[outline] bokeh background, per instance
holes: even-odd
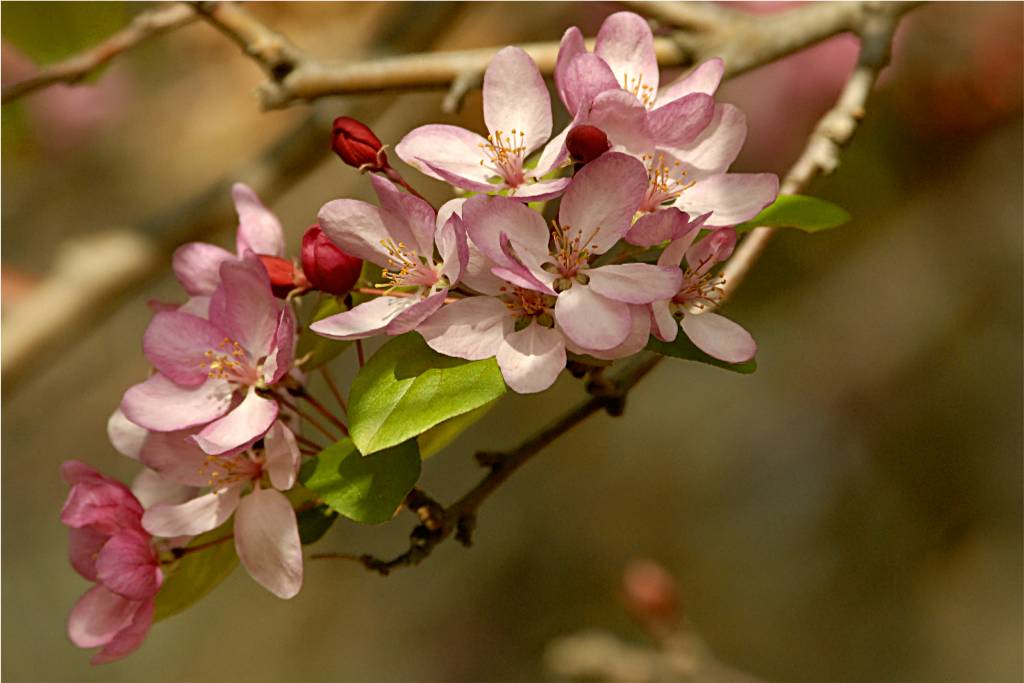
[[[744,377],[683,361],[666,361],[631,394],[624,418],[596,416],[536,458],[483,507],[473,549],[446,542],[422,566],[384,579],[348,562],[308,561],[304,591],[291,602],[278,601],[238,570],[205,601],[154,628],[142,649],[125,661],[95,669],[65,638],[65,616],[86,585],[66,564],[66,533],[57,516],[67,489],[57,474],[60,462],[75,457],[129,480],[137,467],[108,446],[104,423],[126,387],[147,375],[140,339],[150,316],[146,300],[179,297],[167,258],[141,285],[110,301],[84,325],[70,325],[61,344],[3,378],[2,656],[5,681],[533,681],[550,679],[543,656],[551,640],[583,628],[601,628],[638,644],[644,637],[621,607],[622,568],[634,557],[654,558],[680,579],[689,620],[720,660],[772,681],[1020,681],[1022,674],[1022,4],[942,3],[917,9],[899,31],[893,60],[837,173],[808,190],[847,207],[855,219],[842,229],[814,236],[779,234],[727,312],[752,330],[760,345],[758,373]],[[194,24],[138,47],[84,86],[55,88],[2,107],[2,263],[4,324],[46,279],[68,240],[87,240],[112,228],[138,230],[165,242],[187,234],[228,246],[235,226],[226,190],[214,201],[219,220],[191,226],[182,207],[302,123],[355,111],[392,145],[413,126],[438,121],[481,127],[479,92],[471,95],[459,116],[440,113],[441,92],[337,99],[260,114],[253,93],[263,75],[236,47],[207,25]],[[250,10],[318,57],[352,58],[552,39],[574,23],[591,36],[614,3],[562,3],[255,4]],[[737,169],[786,171],[816,119],[830,106],[855,58],[856,41],[841,37],[726,83],[718,97],[745,108],[751,131]],[[3,82],[100,40],[144,7],[135,4],[3,3]],[[582,395],[578,382],[567,376],[542,396],[512,396],[424,468],[423,485],[443,501],[453,500],[479,476],[471,452],[513,444]],[[371,199],[367,180],[339,162],[314,133],[315,145],[268,192],[296,254],[299,237],[325,201],[342,196]],[[380,528],[338,522],[316,549],[391,554],[401,550],[413,520],[407,514]],[[445,199],[442,185],[412,173],[406,176],[436,200]],[[335,362],[336,374],[350,379],[356,361],[346,354]]]

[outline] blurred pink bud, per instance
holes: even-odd
[[[283,258],[267,255],[257,255],[269,275],[272,291],[275,297],[286,298],[290,292],[297,288],[304,288],[308,285],[301,271],[297,271],[292,262]]]
[[[343,116],[334,119],[331,142],[332,148],[345,163],[358,169],[380,172],[390,168],[382,143],[369,127],[355,119]]]
[[[604,131],[593,125],[581,125],[571,130],[566,139],[566,146],[574,161],[580,164],[587,164],[605,153],[611,147],[608,138]]]
[[[681,609],[679,592],[675,579],[659,564],[650,560],[634,560],[626,568],[623,579],[626,606],[637,620],[649,628],[661,629],[673,626],[679,621]]]
[[[341,296],[348,293],[359,279],[362,266],[362,260],[346,253],[337,247],[316,223],[308,229],[303,236],[301,249],[302,267],[306,278],[315,289]]]

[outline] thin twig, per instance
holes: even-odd
[[[99,44],[67,59],[44,67],[32,76],[3,87],[1,101],[6,104],[31,93],[58,83],[74,84],[125,52],[152,37],[188,24],[197,18],[195,12],[186,5],[168,3],[140,13],[124,28],[115,33]]]
[[[323,446],[302,435],[295,433],[294,435],[296,439],[299,443],[316,450],[316,452],[323,450]]]
[[[332,422],[336,426],[341,429],[347,437],[348,431],[347,425],[336,416],[328,410],[316,399],[303,389],[298,395],[301,398],[306,401],[318,411],[322,415]]]
[[[342,411],[343,415],[348,416],[347,404],[337,387],[326,365],[320,367],[320,371],[329,389]]]
[[[297,414],[301,418],[305,420],[313,427],[328,439],[332,443],[338,440],[338,436],[331,433],[318,421],[312,416],[287,399],[279,392],[272,392],[273,397],[283,405]]]
[[[362,340],[358,339],[354,341],[357,353],[357,359],[359,368],[364,367],[365,363],[365,355]]]

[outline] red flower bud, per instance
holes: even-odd
[[[625,602],[633,616],[647,628],[658,631],[675,626],[681,615],[680,597],[675,580],[661,565],[649,560],[633,560],[625,570],[623,580]]]
[[[339,296],[348,293],[359,279],[363,260],[345,253],[332,242],[317,224],[306,230],[302,240],[301,255],[303,271],[310,284],[316,289]]]
[[[602,155],[611,147],[606,134],[600,128],[590,125],[582,125],[570,130],[566,140],[566,145],[569,152],[574,161],[582,165],[590,162]]]
[[[267,255],[258,255],[269,276],[273,294],[279,298],[285,298],[293,290],[299,287],[305,287],[307,284],[301,272],[297,273],[292,262],[279,257]]]
[[[343,116],[335,119],[333,124],[331,144],[332,148],[345,163],[360,170],[368,170],[374,172],[384,171],[390,167],[381,142],[369,127],[355,119]]]

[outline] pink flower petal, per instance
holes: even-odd
[[[157,504],[180,504],[192,498],[195,493],[195,488],[161,477],[156,471],[147,468],[142,470],[132,481],[131,490],[145,509]]]
[[[634,355],[643,349],[648,342],[650,334],[650,318],[647,306],[629,305],[631,324],[630,331],[622,342],[614,347],[604,350],[598,350],[581,347],[568,340],[566,345],[568,350],[578,354],[585,354],[602,360],[613,360]]]
[[[294,360],[294,348],[296,339],[295,322],[295,317],[290,306],[284,305],[279,315],[270,352],[263,366],[263,380],[269,384],[277,383],[291,368]]]
[[[566,363],[566,353],[562,335],[555,330],[534,322],[521,330],[508,333],[503,339],[497,351],[497,362],[507,385],[518,393],[533,393],[545,390],[553,384]]]
[[[485,295],[498,295],[506,283],[491,272],[495,263],[482,252],[472,241],[468,241],[468,247],[469,257],[460,279],[462,286]]]
[[[612,145],[611,151],[625,152],[633,156],[639,157],[654,152],[655,143],[648,121],[649,116],[647,111],[639,101],[629,93],[622,90],[608,90],[597,94],[587,114],[577,118],[579,122],[596,126],[604,131]]]
[[[658,146],[679,147],[693,142],[701,132],[705,130],[712,120],[715,109],[714,97],[701,93],[691,93],[649,113],[648,120],[651,134]]]
[[[156,557],[147,537],[137,533],[124,533],[112,537],[102,548],[96,562],[97,579],[111,591],[132,600],[145,600],[155,596],[163,580]]]
[[[687,144],[671,150],[671,154],[683,162],[688,173],[687,180],[698,180],[725,172],[737,157],[746,138],[747,128],[745,116],[741,110],[732,105],[723,103],[715,106],[714,113],[709,123],[699,135]]]
[[[389,256],[382,243],[390,237],[384,225],[380,210],[375,206],[362,201],[347,199],[337,199],[329,202],[322,207],[318,214],[319,225],[335,245],[348,254],[383,267],[387,265]]]
[[[612,348],[622,343],[629,333],[632,323],[628,305],[599,295],[588,286],[577,283],[559,294],[554,311],[555,319],[568,338],[577,345],[587,348],[601,350]]]
[[[370,179],[380,203],[382,218],[386,230],[395,242],[404,243],[408,248],[416,250],[419,255],[429,257],[433,254],[436,212],[427,202],[409,193],[399,191],[391,181],[372,174]]]
[[[255,388],[250,388],[242,402],[223,417],[209,424],[193,437],[202,450],[211,455],[223,454],[252,443],[266,432],[277,418],[278,406],[276,401],[261,397],[256,393]]]
[[[127,418],[136,424],[154,431],[174,431],[208,423],[224,414],[230,408],[233,388],[226,380],[210,380],[196,387],[180,387],[162,374],[155,374],[145,381],[130,388],[125,394],[120,407]]]
[[[505,259],[504,264],[498,265],[492,268],[492,272],[496,275],[515,285],[554,296],[556,292],[549,284],[555,280],[554,275],[545,271],[538,266],[541,259],[531,255],[529,265],[520,258],[506,233],[500,233],[500,243]]]
[[[416,303],[415,297],[398,297],[383,295],[356,306],[350,310],[325,318],[310,325],[310,329],[317,334],[333,339],[346,340],[363,339],[380,333],[402,312]]]
[[[119,408],[109,417],[107,425],[107,432],[108,438],[116,450],[123,455],[138,460],[143,445],[148,434],[147,430],[131,422]]]
[[[724,63],[722,59],[716,57],[702,63],[661,90],[658,94],[656,102],[656,109],[692,93],[714,94],[724,74]]]
[[[566,66],[563,76],[565,88],[565,95],[568,99],[566,105],[571,114],[575,115],[582,110],[588,109],[598,94],[610,90],[620,90],[621,83],[606,62],[598,56],[590,53],[582,53],[576,57]]]
[[[279,220],[270,210],[266,208],[253,190],[243,183],[235,183],[231,190],[239,220],[237,239],[237,248],[239,257],[247,250],[259,254],[283,257],[285,253],[283,230]]]
[[[415,129],[406,135],[395,148],[397,155],[404,161],[427,175],[440,180],[446,180],[430,167],[443,169],[450,173],[474,182],[487,184],[490,177],[496,175],[494,171],[481,165],[481,161],[489,165],[489,161],[484,153],[484,146],[488,142],[482,136],[459,127],[440,124],[429,124]]]
[[[674,239],[687,231],[689,224],[689,215],[673,207],[669,207],[644,215],[633,224],[625,236],[626,241],[637,246],[650,247],[658,245],[668,240]]]
[[[96,665],[108,663],[122,658],[130,654],[140,646],[144,640],[152,623],[155,610],[155,601],[151,599],[140,604],[131,621],[126,627],[117,632],[114,638],[98,653],[90,660],[91,664]]]
[[[520,134],[527,155],[549,139],[552,131],[551,103],[549,93],[536,65],[530,56],[520,48],[510,46],[502,49],[492,59],[485,72],[483,83],[483,104],[485,125],[492,134],[501,133],[509,136],[518,145]]]
[[[657,262],[658,266],[667,266],[680,265],[686,252],[689,248],[700,231],[700,226],[694,226],[681,236],[673,240],[662,252]]]
[[[142,513],[142,507],[127,487],[120,482],[101,476],[97,478],[79,481],[72,485],[61,511],[60,518],[62,523],[73,528],[90,527],[98,532],[109,535],[140,528],[139,519]]]
[[[259,583],[280,598],[289,599],[295,596],[301,588],[303,577],[302,552],[295,513],[286,497],[274,489],[261,489],[257,487],[239,503],[234,526],[236,548],[240,560],[252,577]]]
[[[219,272],[220,264],[226,260],[234,259],[235,255],[215,245],[198,242],[192,242],[184,245],[175,250],[172,259],[172,267],[176,277],[187,293],[192,296],[209,296],[216,288],[219,282]]]
[[[73,568],[82,576],[91,581],[97,581],[96,560],[103,546],[110,540],[111,536],[87,527],[70,529],[69,542],[69,561]]]
[[[720,360],[731,363],[740,363],[750,360],[756,354],[757,346],[751,335],[741,326],[725,317],[711,312],[698,314],[685,314],[680,323],[681,328],[696,346],[706,353]]]
[[[507,265],[507,259],[501,247],[501,233],[511,235],[517,252],[524,258],[540,258],[548,254],[549,231],[542,216],[518,201],[504,197],[476,196],[467,201],[463,208],[463,218],[469,238],[486,256],[499,265]]]
[[[629,230],[632,218],[646,191],[648,183],[647,171],[643,164],[636,159],[621,153],[608,152],[586,166],[574,177],[573,182],[562,198],[559,213],[559,222],[563,229],[571,229],[573,233],[582,235],[590,254],[601,254],[612,246]],[[510,233],[518,236],[518,231],[509,228]]]
[[[606,298],[632,304],[646,304],[673,297],[679,289],[682,281],[682,271],[676,266],[658,266],[642,263],[625,263],[627,264],[609,265],[587,270],[589,285],[592,291]]]
[[[143,527],[152,535],[167,538],[182,536],[195,536],[218,527],[228,519],[238,506],[239,497],[244,484],[236,484],[177,505],[158,504],[146,511],[142,519]]]
[[[183,430],[172,432],[150,432],[140,453],[141,462],[165,479],[176,483],[194,487],[210,486],[216,483],[212,476],[213,471],[218,470],[212,463],[217,460],[204,452],[193,439],[196,430]]]
[[[554,79],[559,96],[571,115],[576,115],[580,99],[573,90],[573,85],[567,81],[567,71],[570,64],[577,56],[586,52],[583,35],[579,29],[574,26],[566,30],[561,40],[554,71]]]
[[[708,211],[713,212],[705,224],[709,227],[724,226],[732,226],[753,218],[765,207],[774,201],[778,193],[778,177],[769,173],[760,174],[723,174],[699,180],[694,186],[686,190],[675,202],[675,206],[692,214],[700,214]]]
[[[533,202],[534,201],[545,201],[553,199],[561,195],[570,184],[572,178],[564,177],[520,185],[509,193],[509,196],[521,201]]]
[[[549,173],[567,160],[569,155],[565,144],[567,136],[573,127],[571,123],[545,145],[534,169],[526,171],[527,175],[538,180]]]
[[[506,332],[511,330],[512,317],[504,304],[498,299],[485,296],[474,296],[465,298],[446,305],[419,325],[417,331],[435,351],[450,356],[471,360],[480,360],[494,356]]]
[[[210,373],[208,353],[215,352],[225,353],[221,347],[226,332],[210,322],[195,316],[174,311],[156,313],[143,335],[143,349],[147,358],[158,371],[179,385],[186,387],[199,385],[207,381]]]
[[[737,235],[734,229],[728,228],[714,230],[690,247],[686,253],[686,261],[689,267],[700,275],[707,273],[714,265],[729,258],[732,253],[737,241]]]
[[[653,302],[650,306],[651,328],[652,333],[660,340],[666,342],[670,342],[674,341],[679,331],[679,326],[672,314],[669,305],[669,301]]]
[[[127,627],[143,603],[122,597],[108,590],[101,585],[96,585],[82,596],[71,610],[68,623],[68,636],[75,645],[82,648],[91,648],[105,645],[111,642],[119,632]]]
[[[419,324],[442,306],[448,293],[448,289],[443,289],[425,298],[418,300],[414,297],[410,297],[415,303],[401,311],[385,328],[386,334],[394,336],[415,330]]]
[[[653,102],[659,83],[658,65],[653,43],[653,37],[650,27],[643,18],[633,12],[617,12],[606,18],[599,30],[596,40],[595,53],[609,64],[618,82],[630,90],[637,86],[646,86],[649,99]]]
[[[449,283],[453,286],[460,280],[462,273],[469,261],[469,250],[467,234],[462,219],[458,214],[452,213],[447,220],[435,233],[435,241],[443,266],[442,274],[448,278]]]
[[[221,265],[221,284],[217,291],[223,295],[224,309],[216,312],[211,304],[211,322],[221,329],[234,341],[238,342],[249,354],[254,362],[261,359],[269,352],[277,326],[282,303],[273,296],[267,272],[257,258],[253,257],[242,261],[226,262]]]
[[[423,159],[419,159],[420,165],[433,173],[428,173],[446,182],[455,187],[479,193],[497,192],[506,189],[508,186],[503,176],[499,176],[499,170],[490,168],[490,160],[485,160],[485,166],[481,166],[490,177],[499,180],[495,183],[479,180],[475,180],[453,172],[440,165],[436,165]]]
[[[265,468],[269,476],[271,484],[278,490],[285,491],[291,489],[294,484],[300,464],[301,456],[294,434],[281,422],[277,420],[267,433],[264,440],[266,461]]]

